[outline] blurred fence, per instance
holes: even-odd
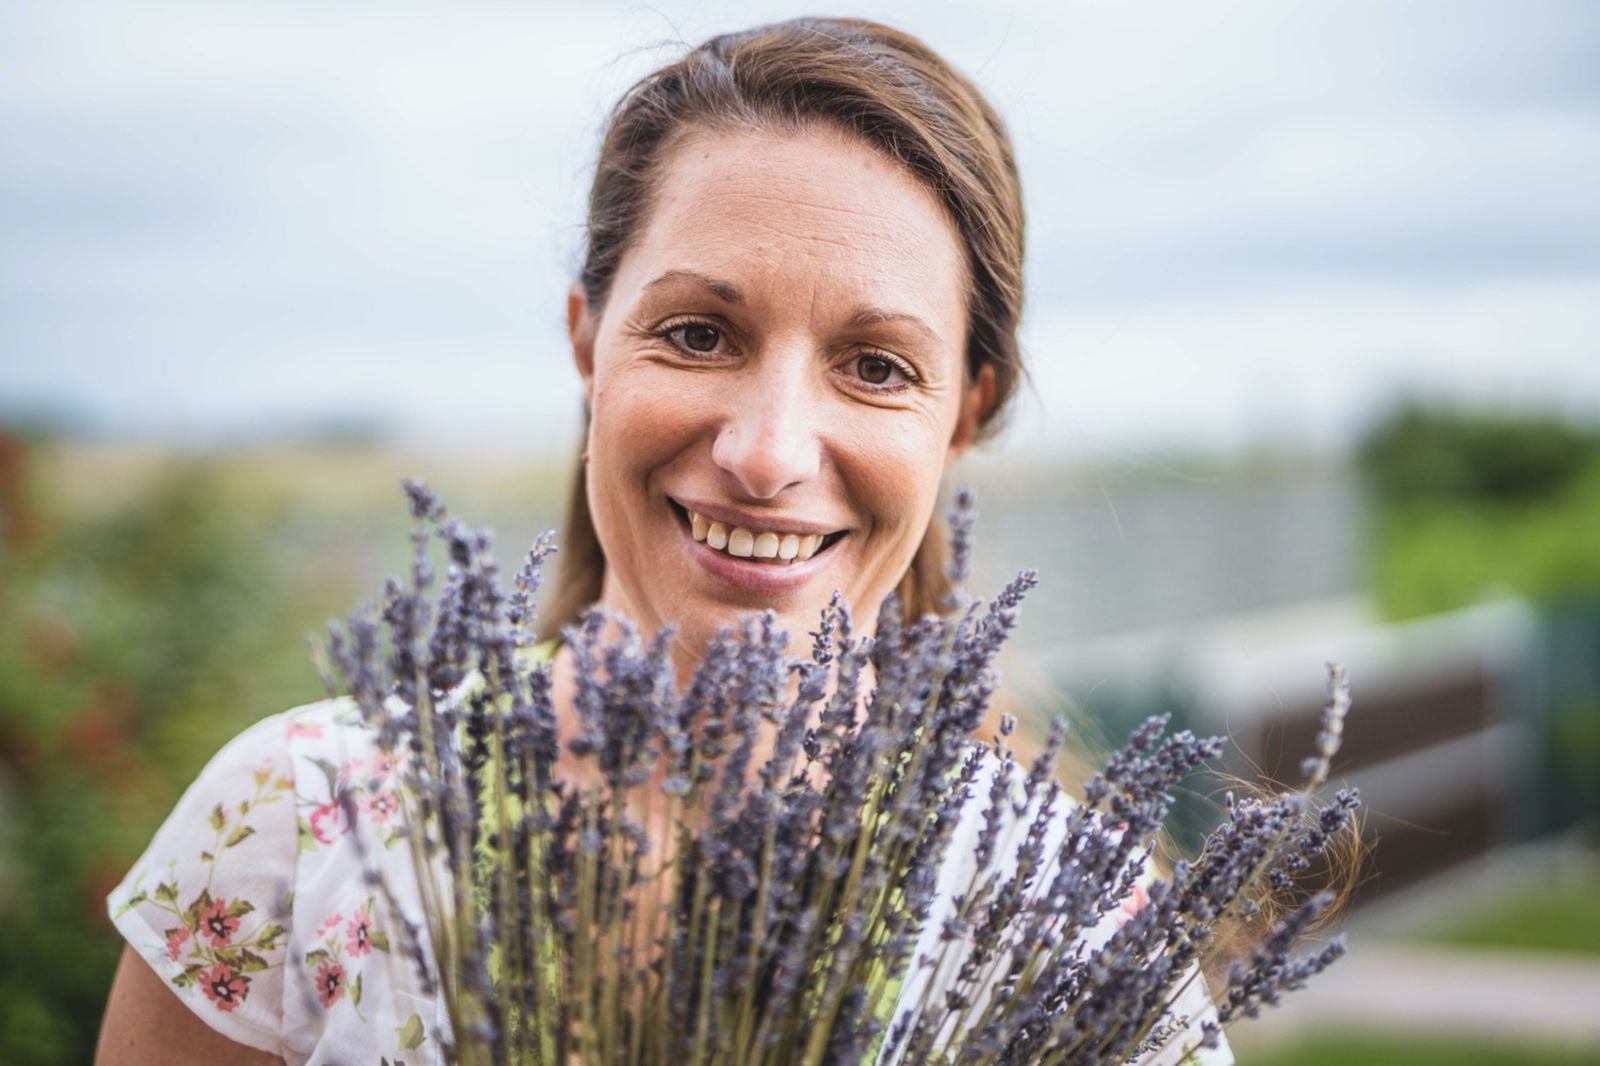
[[[1183,726],[1229,737],[1229,770],[1245,778],[1293,782],[1313,744],[1325,695],[1324,661],[1339,661],[1349,669],[1354,699],[1333,778],[1362,789],[1369,854],[1362,891],[1366,898],[1448,868],[1496,846],[1554,831],[1593,826],[1600,813],[1600,601],[1575,602],[1544,610],[1509,600],[1398,624],[1373,623],[1358,600],[1334,600],[1212,619],[1199,626],[1171,626],[1045,649],[1033,656],[1033,666],[1054,676],[1115,739],[1149,713],[1171,712]]]
[[[1151,464],[1120,469],[1077,468],[1044,462],[969,460],[959,479],[976,486],[979,511],[975,589],[996,589],[1024,566],[1039,570],[1040,588],[1029,599],[1013,646],[1048,656],[1068,641],[1097,641],[1106,634],[1165,631],[1176,625],[1209,625],[1216,617],[1353,595],[1365,584],[1364,529],[1366,511],[1356,470],[1344,461],[1283,458],[1250,464],[1179,467]]]

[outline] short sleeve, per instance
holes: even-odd
[[[282,714],[253,725],[222,747],[188,788],[131,871],[106,899],[111,920],[128,943],[196,1014],[229,1040],[282,1055],[284,970],[297,858],[294,780]]]

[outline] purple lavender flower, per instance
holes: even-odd
[[[1359,799],[1349,790],[1320,805],[1311,794],[1328,777],[1350,703],[1343,671],[1330,667],[1330,696],[1303,792],[1234,801],[1199,853],[1159,878],[1149,860],[1176,788],[1221,751],[1220,739],[1167,733],[1164,717],[1145,722],[1071,802],[1054,773],[1066,726],[1054,721],[1043,752],[1022,768],[1008,745],[1017,723],[1008,715],[987,744],[974,738],[999,683],[995,661],[1038,577],[1026,570],[986,604],[958,591],[969,567],[975,504],[966,490],[954,499],[949,615],[907,619],[893,596],[881,605],[875,634],[858,636],[838,594],[822,612],[803,658],[793,658],[770,613],[742,619],[713,638],[682,691],[673,686],[665,629],[645,641],[628,622],[592,611],[562,634],[573,664],[572,737],[560,747],[549,665],[526,657],[550,537],[536,540],[506,594],[486,535],[455,522],[426,487],[404,485],[416,528],[409,577],[387,583],[378,605],[329,630],[328,663],[384,749],[405,751],[406,841],[426,890],[423,914],[399,914],[405,957],[449,1011],[452,1061],[562,1063],[1119,1063],[1175,1045],[1188,1049],[1218,1042],[1221,1026],[1251,1016],[1331,963],[1344,950],[1338,941],[1297,957],[1293,949],[1328,902],[1312,896],[1234,966],[1214,1014],[1196,974],[1215,955],[1218,923],[1253,914],[1262,888],[1294,885],[1347,826]],[[443,575],[436,574],[428,545],[442,549]]]

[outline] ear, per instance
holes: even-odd
[[[995,392],[995,380],[993,366],[986,361],[979,369],[973,380],[966,384],[963,391],[960,410],[947,455],[947,463],[952,462],[972,444],[985,414],[992,408]]]
[[[574,364],[583,382],[586,403],[592,403],[594,367],[594,337],[596,324],[589,308],[581,283],[574,281],[569,289],[566,302],[567,328]]]

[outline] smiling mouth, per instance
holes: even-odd
[[[721,553],[753,562],[784,566],[806,561],[827,551],[847,534],[842,530],[824,535],[795,533],[781,530],[760,530],[714,521],[687,509],[669,498],[669,502],[678,520],[689,532],[693,539]]]

